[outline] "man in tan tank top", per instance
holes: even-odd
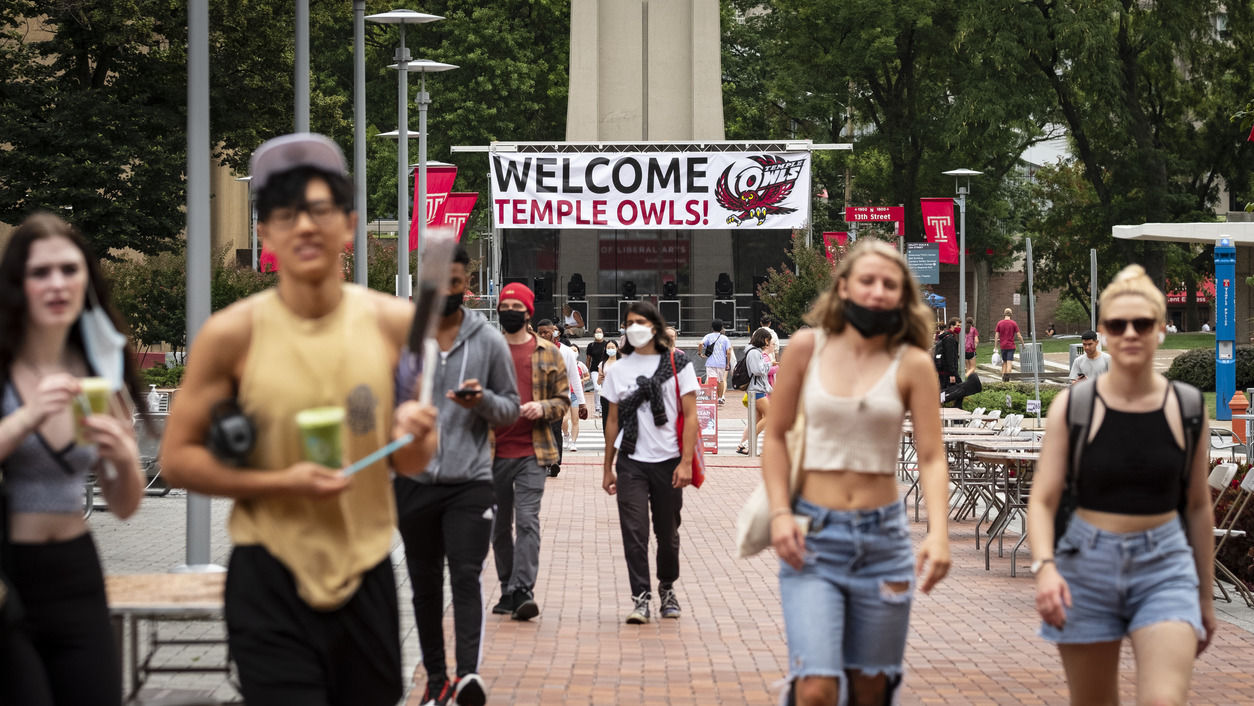
[[[168,422],[161,455],[162,473],[171,486],[236,499],[229,526],[234,546],[224,595],[228,640],[247,704],[395,704],[403,694],[397,600],[390,555],[395,517],[388,461],[379,460],[352,476],[304,459],[296,412],[315,407],[342,407],[340,468],[361,459],[393,439],[409,432],[418,440],[394,453],[393,462],[407,469],[423,469],[435,449],[435,408],[410,400],[395,406],[392,378],[414,309],[407,302],[343,282],[341,255],[355,228],[351,183],[339,147],[323,136],[304,133],[269,140],[254,153],[250,169],[259,219],[258,234],[279,260],[278,286],[227,307],[207,320],[191,347],[185,378]],[[236,449],[232,465],[215,456],[206,445],[216,406],[232,399],[257,429],[252,449]]]

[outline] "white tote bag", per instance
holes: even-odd
[[[992,353],[991,362],[992,366],[998,366],[1002,365],[1002,358],[1000,352],[996,350]]]

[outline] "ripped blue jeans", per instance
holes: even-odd
[[[846,693],[845,670],[857,670],[869,676],[887,674],[890,693],[900,682],[914,586],[914,558],[904,505],[900,502],[874,509],[837,511],[797,499],[794,512],[811,517],[811,529],[806,539],[806,561],[799,571],[781,561],[780,582],[790,661],[789,680],[809,676],[836,677],[841,682],[842,704]]]

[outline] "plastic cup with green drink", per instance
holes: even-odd
[[[90,444],[85,423],[87,416],[91,415],[108,413],[110,397],[112,393],[108,381],[97,376],[79,379],[80,392],[76,397],[72,405],[76,444]]]
[[[337,469],[343,466],[343,446],[342,441],[345,412],[344,407],[319,407],[303,410],[296,415],[296,422],[301,434],[302,453],[305,460],[320,464],[329,468]]]

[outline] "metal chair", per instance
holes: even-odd
[[[1254,607],[1254,595],[1236,575],[1219,560],[1220,551],[1231,537],[1245,537],[1245,531],[1234,529],[1237,523],[1243,515],[1254,491],[1254,473],[1247,473],[1240,484],[1227,513],[1214,529],[1214,536],[1219,539],[1215,546],[1213,561],[1215,570],[1215,580],[1225,600],[1232,602],[1225,588],[1219,581],[1221,576],[1232,583],[1235,589],[1250,607]],[[1220,474],[1212,473],[1208,481],[1212,488],[1228,474],[1226,470]],[[1230,477],[1220,492],[1221,496],[1231,482]]]
[[[1210,447],[1212,451],[1228,451],[1230,455],[1230,460],[1235,461],[1235,454],[1237,448],[1245,449],[1245,444],[1237,440],[1235,436],[1231,434],[1225,435],[1219,430],[1212,427],[1210,430]]]

